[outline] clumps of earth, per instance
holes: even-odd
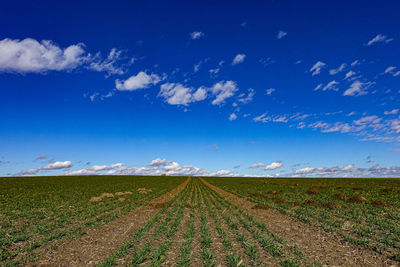
[[[130,195],[133,194],[132,192],[128,191],[126,192],[116,192],[115,194],[109,193],[103,193],[99,196],[90,197],[89,202],[100,202],[104,199],[109,198],[113,198],[116,196],[120,197],[116,200],[122,202],[126,200],[126,198],[120,196]]]
[[[151,190],[153,189],[139,188],[137,189],[137,190],[139,194],[147,194],[153,191]]]

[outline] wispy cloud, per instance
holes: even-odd
[[[387,43],[392,42],[393,38],[389,38],[385,35],[379,34],[377,35],[369,41],[367,41],[369,42],[365,45],[370,46],[376,43],[382,43],[380,42]]]
[[[281,39],[287,35],[288,33],[284,31],[280,30],[277,35],[276,37],[277,39]]]
[[[343,96],[360,96],[368,94],[368,88],[369,88],[375,84],[375,82],[364,82],[364,83],[357,80],[358,81],[354,81],[347,90],[343,93]]]
[[[241,63],[244,62],[244,61],[246,57],[246,55],[244,54],[237,54],[234,58],[232,62],[232,65],[236,65]]]
[[[326,66],[325,62],[319,61],[317,62],[310,68],[310,72],[312,73],[312,77],[313,76],[320,74],[322,68]]]
[[[203,37],[204,37],[204,33],[199,31],[195,31],[191,33],[190,34],[190,38],[193,40],[199,39]]]
[[[335,75],[340,72],[341,72],[346,68],[347,64],[343,63],[344,64],[341,64],[338,68],[329,70],[329,74],[331,75]]]

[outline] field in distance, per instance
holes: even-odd
[[[48,177],[0,178],[0,266],[26,265],[105,266],[302,266],[400,266],[400,179],[297,179],[196,177],[82,176],[77,177]]]

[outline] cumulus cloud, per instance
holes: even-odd
[[[130,77],[126,80],[122,80],[116,79],[115,84],[117,90],[124,91],[132,91],[140,89],[144,89],[149,87],[158,83],[162,80],[161,77],[156,74],[147,74],[146,72],[142,71],[135,75],[134,75]]]
[[[211,87],[200,86],[196,91],[195,88],[183,85],[179,83],[166,83],[161,85],[160,88],[159,96],[163,97],[168,104],[175,105],[187,105],[190,103],[205,100],[209,94],[210,94],[216,97],[212,102],[213,105],[220,105],[224,103],[226,99],[232,97],[238,89],[236,83],[232,81],[221,81],[216,83]]]
[[[61,162],[62,161],[59,161],[52,163],[38,169],[41,170],[54,170],[68,168],[72,167],[73,165],[71,161],[67,161]]]
[[[249,168],[254,169],[261,167],[264,167],[266,165],[263,163],[254,163],[256,164],[252,164]]]
[[[157,158],[153,160],[147,165],[150,166],[160,166],[165,165],[171,162],[172,161],[169,161],[164,158],[164,159]]]
[[[232,121],[237,119],[237,115],[235,113],[232,113],[231,115],[230,113],[229,120]]]
[[[71,168],[73,165],[74,164],[70,161],[66,161],[62,162],[61,161],[57,161],[57,162],[52,163],[45,166],[40,167],[35,169],[25,170],[23,170],[17,173],[17,175],[31,175],[36,174],[40,171],[55,170]]]
[[[211,90],[212,94],[216,96],[216,97],[212,102],[213,105],[220,105],[224,103],[226,99],[231,97],[238,91],[238,87],[234,81],[220,81],[212,86]]]
[[[400,174],[400,167],[396,166],[391,166],[383,167],[376,163],[374,166],[366,168],[358,168],[353,164],[348,164],[342,167],[337,166],[329,167],[324,166],[316,167],[308,167],[296,170],[292,173],[287,174],[287,176],[300,177],[398,177]]]
[[[389,38],[385,35],[379,34],[377,35],[369,41],[368,42],[366,45],[369,46],[373,45],[373,44],[382,42],[384,43],[388,43],[392,41],[393,39],[394,38]]]
[[[330,75],[334,75],[340,72],[341,72],[346,68],[347,64],[343,63],[344,64],[341,64],[338,68],[329,70],[329,73]]]
[[[287,35],[288,33],[284,31],[280,30],[277,35],[276,37],[277,39],[281,39]]]
[[[184,85],[177,83],[166,83],[161,85],[159,95],[163,97],[167,102],[168,104],[173,105],[183,105],[187,106],[187,105],[195,100],[192,93],[193,93],[194,89],[195,88],[189,87],[185,87]]]
[[[246,55],[244,54],[237,54],[234,58],[232,62],[232,65],[236,65],[242,63],[245,59]]]
[[[87,69],[99,72],[107,72],[108,76],[112,74],[124,74],[123,66],[133,64],[132,58],[126,65],[120,64],[122,52],[113,47],[107,57],[103,59],[100,52],[93,55],[85,51],[85,46],[82,42],[62,48],[50,40],[44,40],[40,41],[30,38],[22,39],[24,40],[6,38],[0,41],[0,72],[21,73],[21,74],[30,73],[45,73],[49,71],[70,71],[82,66]]]
[[[368,88],[374,85],[376,83],[374,82],[366,82],[364,83],[357,80],[358,81],[354,81],[347,90],[343,93],[343,96],[361,96],[367,94],[368,94]]]
[[[190,34],[190,38],[193,40],[199,39],[203,37],[204,37],[204,33],[199,31],[195,31],[191,33]]]
[[[273,162],[270,164],[266,166],[264,170],[274,170],[280,168],[284,166],[282,162],[280,161],[276,161],[278,162]]]
[[[319,61],[317,62],[311,67],[310,72],[312,73],[312,77],[313,76],[320,74],[321,69],[327,65],[323,62]]]
[[[63,48],[61,48],[49,40],[44,40],[40,42],[34,39],[28,38],[21,40],[16,39],[14,40],[6,38],[0,41],[0,71],[6,72],[25,73],[31,72],[38,73],[42,73],[53,70],[57,71],[74,69],[84,63],[86,59],[85,55],[84,44],[80,43]]]

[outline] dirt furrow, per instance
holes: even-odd
[[[203,183],[234,204],[243,209],[257,219],[265,223],[270,230],[278,234],[291,245],[295,245],[303,252],[305,256],[323,265],[332,266],[398,266],[398,263],[378,253],[367,248],[347,243],[341,237],[327,232],[317,227],[311,226],[291,217],[289,217],[275,210],[271,209],[266,210],[262,209],[254,210],[254,203],[230,193],[208,183],[204,179],[200,179]]]
[[[143,226],[147,221],[161,210],[164,204],[172,199],[184,189],[190,180],[188,178],[185,182],[169,192],[161,196],[117,219],[96,229],[91,229],[84,235],[78,239],[71,241],[60,246],[55,250],[50,250],[45,253],[35,262],[28,265],[32,266],[40,265],[61,266],[94,266],[102,261],[104,256],[110,254],[118,249],[135,231]]]

